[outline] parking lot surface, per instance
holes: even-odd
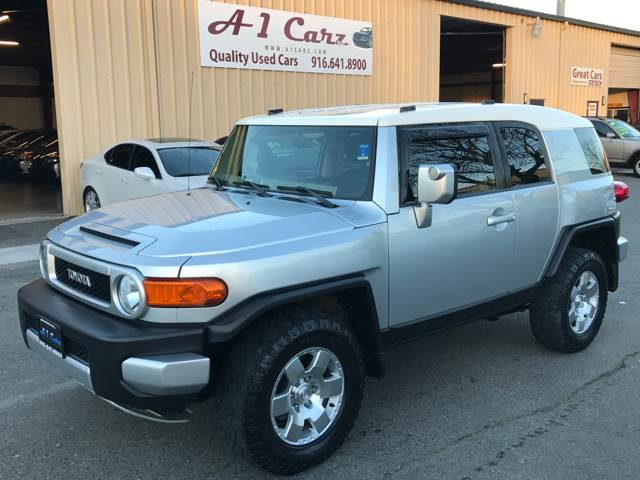
[[[405,345],[387,354],[387,375],[383,380],[368,379],[361,414],[346,444],[327,462],[298,476],[302,479],[329,478],[540,479],[638,478],[640,426],[640,295],[640,181],[621,170],[615,176],[631,185],[631,199],[622,204],[622,233],[630,240],[629,256],[621,268],[620,289],[610,296],[606,317],[598,337],[587,350],[570,356],[551,352],[537,344],[530,333],[526,312],[506,316],[495,322],[481,321]],[[224,434],[216,429],[213,400],[195,405],[192,422],[178,425],[159,424],[128,416],[89,393],[34,357],[22,343],[16,316],[16,292],[20,286],[39,275],[37,261],[0,266],[0,479],[172,478],[177,479],[271,478],[234,456],[223,446]]]

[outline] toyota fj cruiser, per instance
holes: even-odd
[[[220,425],[232,445],[263,468],[279,473],[295,473],[323,461],[341,445],[354,423],[362,400],[365,375],[384,375],[383,351],[401,342],[475,320],[528,309],[533,336],[547,348],[574,353],[590,345],[602,325],[608,294],[618,286],[618,265],[626,253],[607,158],[590,121],[558,110],[534,106],[485,104],[424,104],[407,106],[373,105],[290,112],[275,111],[240,121],[233,130],[204,188],[155,196],[112,205],[66,222],[49,233],[41,248],[42,278],[23,287],[18,293],[20,324],[27,347],[99,396],[126,410],[155,419],[179,419],[189,403],[216,395]]]

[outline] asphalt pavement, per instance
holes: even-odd
[[[621,267],[620,289],[610,296],[606,317],[598,337],[587,350],[570,356],[551,352],[537,344],[530,333],[526,313],[512,314],[495,322],[481,321],[412,343],[387,353],[388,375],[382,380],[368,379],[361,414],[346,444],[327,462],[297,477],[303,479],[423,478],[446,479],[636,479],[640,476],[640,297],[640,180],[619,171],[615,176],[631,185],[631,199],[619,206],[623,213],[622,232],[630,241],[629,256]],[[191,423],[176,425],[157,424],[128,416],[89,393],[37,359],[23,346],[16,315],[16,291],[21,285],[39,275],[37,261],[0,265],[0,475],[1,479],[96,479],[107,478],[130,479],[271,478],[230,453],[223,445],[224,433],[216,429],[213,400],[196,405]]]

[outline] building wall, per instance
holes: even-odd
[[[540,37],[533,38],[529,24],[534,18],[431,0],[225,0],[233,3],[371,21],[374,28],[374,73],[372,77],[212,68],[200,68],[196,0],[48,0],[53,57],[58,127],[62,145],[63,200],[65,213],[78,213],[81,209],[81,193],[79,189],[79,164],[82,159],[96,154],[112,141],[141,136],[187,136],[214,139],[227,133],[237,119],[278,107],[287,109],[357,103],[388,102],[437,101],[439,92],[440,15],[472,19],[507,26],[505,102],[520,103],[526,98],[545,98],[545,104],[584,114],[587,100],[600,100],[607,95],[606,79],[611,43],[640,47],[640,38],[544,20]],[[603,68],[606,82],[602,87],[581,87],[568,85],[571,65]]]
[[[44,120],[43,103],[40,93],[40,82],[38,70],[31,67],[0,66],[0,122],[9,124],[19,129],[44,128]]]

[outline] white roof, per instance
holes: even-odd
[[[291,111],[278,114],[249,117],[241,120],[238,124],[253,125],[311,125],[390,126],[453,122],[488,121],[520,121],[532,124],[542,130],[568,128],[591,127],[591,123],[582,117],[557,109],[537,106],[517,104],[444,103],[406,103],[402,104],[359,105]],[[415,111],[400,112],[400,107],[415,105]]]

